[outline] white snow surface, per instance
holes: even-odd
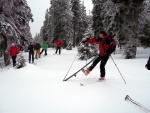
[[[86,64],[86,61],[82,61],[78,59],[78,55],[75,59],[75,57],[77,54],[77,49],[69,50],[62,49],[62,55],[52,55],[55,53],[55,49],[49,48],[48,51],[48,55],[44,57],[44,52],[38,60],[35,60],[36,65],[28,63],[28,53],[23,53],[26,59],[26,66],[22,68],[18,69],[13,68],[12,64],[2,70],[0,68],[0,113],[143,113],[148,112],[129,101],[125,101],[126,95],[129,95],[132,99],[141,104],[145,107],[150,110],[150,71],[145,68],[149,55],[150,49],[138,48],[137,55],[137,59],[124,59],[121,54],[112,55],[116,65],[115,65],[110,57],[106,65],[106,80],[102,82],[97,82],[100,75],[99,63],[87,77],[80,71],[76,76],[71,78],[67,81],[63,81],[74,59],[75,61],[66,78],[67,78],[77,71]],[[116,66],[117,65],[120,71],[126,82],[126,85],[116,67]],[[92,58],[87,61],[88,62],[94,58]],[[79,85],[83,83],[83,86]]]

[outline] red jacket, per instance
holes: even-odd
[[[110,53],[105,51],[109,50],[112,46],[116,46],[116,43],[114,39],[114,44],[112,45],[105,43],[105,42],[109,35],[108,35],[106,36],[99,41],[94,38],[89,39],[87,42],[93,44],[94,43],[98,43],[99,45],[99,52],[100,56],[109,55]]]
[[[62,45],[62,41],[61,40],[57,40],[56,43],[57,47],[61,47]]]
[[[18,47],[14,46],[11,46],[10,51],[10,56],[16,56],[19,52],[20,51]]]

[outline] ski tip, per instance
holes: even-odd
[[[125,100],[125,101],[128,100],[129,96],[130,95],[126,95]]]

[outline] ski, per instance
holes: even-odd
[[[139,107],[148,112],[150,112],[150,110],[141,104],[132,99],[131,98],[128,94],[127,96],[126,94],[125,101],[129,101],[135,105]]]
[[[98,57],[96,57],[93,59],[88,63],[81,68],[76,72],[69,77],[65,79],[64,77],[63,81],[67,81],[68,80],[74,76],[76,77],[77,73],[78,73],[88,65],[96,59]]]

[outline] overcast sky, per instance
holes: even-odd
[[[39,33],[40,31],[41,26],[43,26],[43,22],[45,19],[45,14],[46,10],[50,7],[50,0],[26,0],[28,4],[31,9],[31,11],[33,15],[34,22],[32,23],[30,23],[30,27],[32,36],[33,37],[37,34],[35,33]],[[89,13],[89,10],[92,10],[93,5],[92,4],[92,0],[84,0],[84,4],[86,8],[87,13]]]

